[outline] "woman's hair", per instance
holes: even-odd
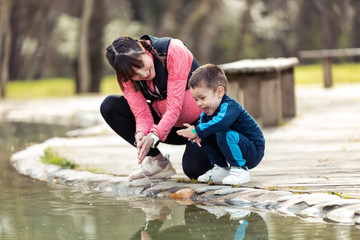
[[[203,86],[214,90],[215,91],[219,86],[223,86],[226,94],[227,90],[227,85],[228,81],[224,72],[221,68],[213,64],[206,64],[196,69],[193,73],[189,81],[189,87],[192,88]]]
[[[106,53],[105,55],[108,61],[115,71],[117,80],[121,89],[124,90],[123,83],[129,81],[136,74],[135,69],[143,67],[143,61],[140,59],[142,54],[146,54],[143,48],[150,52],[154,58],[158,58],[165,66],[165,58],[158,55],[157,51],[145,40],[136,40],[130,37],[126,36],[127,37],[121,37],[113,41],[113,42],[110,46],[106,48]],[[139,84],[135,81],[133,81],[134,88],[137,92],[139,89]]]

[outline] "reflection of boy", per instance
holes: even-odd
[[[213,168],[202,175],[198,177],[198,181],[203,182],[211,181],[215,183],[229,184],[233,185],[242,184],[250,181],[248,170],[257,166],[264,156],[265,140],[262,132],[258,124],[248,112],[238,103],[230,97],[226,95],[227,85],[227,79],[223,71],[215,65],[207,64],[197,69],[193,74],[189,82],[190,90],[193,97],[196,101],[199,108],[203,110],[200,117],[200,122],[197,127],[188,124],[184,124],[187,128],[177,131],[178,134],[191,140],[200,146],[204,147],[208,155]]]

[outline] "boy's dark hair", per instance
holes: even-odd
[[[189,81],[189,87],[192,88],[198,87],[204,84],[208,88],[212,89],[215,91],[219,86],[223,86],[225,90],[225,94],[227,91],[227,83],[228,81],[224,72],[221,68],[213,64],[206,64],[196,69],[193,73]]]

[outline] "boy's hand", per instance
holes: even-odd
[[[198,138],[198,137],[197,133],[194,133],[193,130],[194,129],[196,128],[192,125],[186,123],[182,124],[187,128],[179,130],[178,129],[177,134],[186,138],[189,140],[194,140],[192,139]]]
[[[200,148],[201,146],[201,138],[197,137],[194,139],[191,140],[198,145]]]

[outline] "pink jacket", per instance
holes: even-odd
[[[123,93],[129,104],[131,110],[135,116],[136,124],[136,132],[142,132],[146,135],[151,132],[156,132],[158,135],[161,141],[164,141],[173,127],[183,127],[183,123],[194,123],[199,117],[202,111],[200,108],[198,108],[195,101],[191,95],[190,90],[185,90],[187,82],[187,78],[190,71],[193,58],[192,54],[180,40],[175,39],[171,39],[168,50],[167,57],[168,82],[167,85],[167,99],[154,101],[151,105],[161,119],[159,123],[155,125],[151,114],[150,109],[141,91],[135,92],[131,81],[127,81],[123,85],[125,89]],[[152,81],[148,81],[148,85],[152,91],[153,87]],[[150,57],[152,57],[151,53],[147,52]]]

